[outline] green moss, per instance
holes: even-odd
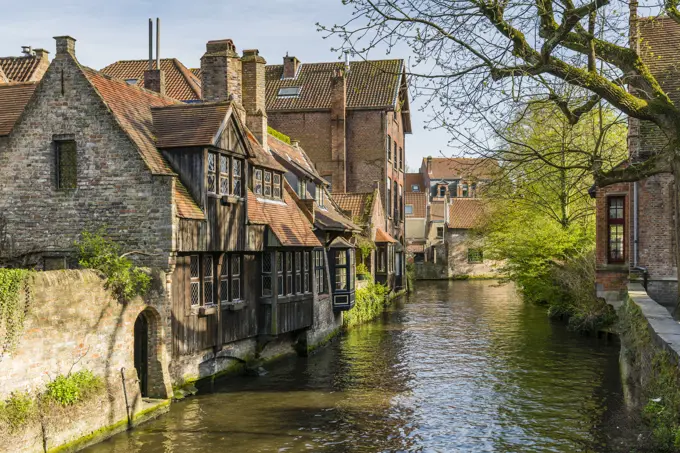
[[[280,132],[269,126],[268,127],[268,133],[283,142],[288,143],[286,144],[291,144],[291,140],[290,137]]]

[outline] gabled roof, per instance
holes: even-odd
[[[379,243],[397,243],[398,241],[396,240],[389,234],[380,228],[377,228],[374,242]]]
[[[0,136],[9,135],[34,92],[37,85],[37,82],[27,82],[23,83],[16,83],[0,84]]]
[[[201,83],[200,78],[195,75],[178,60],[174,58],[168,58],[166,59],[161,59],[160,66],[164,72],[165,80],[166,95],[175,99],[183,101],[196,101],[201,99]],[[137,79],[137,86],[144,87],[144,71],[148,69],[148,60],[123,60],[112,63],[101,70],[102,73],[118,79],[124,80]],[[152,64],[153,69],[157,69],[155,59]]]
[[[426,218],[427,197],[426,193],[422,192],[405,192],[404,197],[404,204],[413,206],[413,214],[405,214],[406,218]]]
[[[336,68],[344,69],[344,63],[333,62],[331,63],[302,63],[295,78],[283,78],[283,65],[271,65],[266,67],[266,107],[268,111],[289,110],[331,109],[331,79]],[[392,60],[351,61],[347,80],[347,108],[363,108],[386,109],[397,108],[397,102],[404,75],[404,62],[400,59]],[[285,87],[301,87],[300,95],[296,97],[278,97],[279,89]]]
[[[45,70],[49,64],[46,51],[42,57],[37,55],[29,55],[14,57],[0,57],[0,70],[9,82],[27,82],[31,81],[36,82],[42,78]]]
[[[449,209],[449,219],[448,224],[449,228],[460,229],[469,229],[478,227],[483,219],[485,212],[485,200],[477,198],[455,198],[450,202]]]
[[[156,133],[156,143],[159,148],[188,147],[203,147],[214,146],[224,126],[231,108],[231,102],[221,102],[219,103],[182,104],[151,108],[153,123]]]
[[[431,172],[429,176],[431,180],[448,179],[463,179],[467,178],[476,179],[488,179],[493,178],[499,168],[497,160],[482,158],[472,158],[452,157],[450,158],[431,158]],[[427,172],[427,158],[424,158],[421,169]]]
[[[253,134],[248,129],[247,134],[252,155],[250,160],[255,165],[264,167],[284,173],[288,170],[277,161],[269,150],[265,150]]]
[[[248,219],[252,224],[266,224],[276,236],[283,246],[290,247],[317,247],[322,246],[313,231],[311,223],[298,207],[295,193],[285,181],[284,184],[284,202],[261,199],[255,196],[252,191],[248,188]]]
[[[299,146],[294,146],[280,140],[270,133],[268,136],[268,145],[275,158],[284,164],[288,163],[305,173],[305,174],[318,182],[324,181],[303,149]]]
[[[404,173],[404,189],[406,193],[413,192],[412,185],[417,184],[419,187],[419,192],[427,192],[427,190],[424,186],[424,182],[422,173]]]
[[[179,103],[178,101],[151,91],[130,85],[123,81],[109,77],[95,70],[81,66],[82,71],[96,90],[123,130],[127,134],[137,147],[143,160],[153,174],[175,174],[156,146],[153,120],[151,112],[151,107],[161,107]]]
[[[375,192],[369,192],[367,193],[333,193],[332,196],[342,210],[350,213],[353,222],[362,225],[368,225],[370,222],[370,216],[372,212],[372,205]]]

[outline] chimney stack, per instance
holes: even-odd
[[[283,59],[283,64],[284,68],[283,75],[284,78],[294,78],[297,76],[297,72],[300,64],[300,61],[295,57],[286,55]]]
[[[265,150],[267,150],[268,123],[266,113],[265,92],[266,88],[265,71],[266,62],[257,49],[252,49],[248,50],[244,50],[241,60],[242,68],[242,86],[243,104],[246,114],[246,125],[262,145]]]
[[[53,38],[56,40],[56,54],[57,56],[65,54],[69,54],[75,58],[75,45],[76,39],[69,36],[58,36]]]
[[[431,175],[432,173],[432,157],[430,156],[428,156],[426,162],[426,170],[428,175]]]
[[[149,57],[148,68],[144,73],[144,88],[165,95],[165,81],[164,72],[161,70],[159,54],[160,48],[160,19],[157,17],[156,28],[156,69],[154,69],[152,49],[153,51],[153,24],[152,19],[149,19]]]
[[[331,80],[331,145],[333,168],[333,174],[332,178],[333,182],[332,188],[333,192],[342,193],[346,192],[346,96],[346,80],[344,68],[335,68]]]
[[[204,101],[225,101],[231,98],[240,106],[242,103],[242,74],[241,61],[236,51],[235,45],[231,39],[209,41],[206,45],[206,52],[201,59],[202,97]]]

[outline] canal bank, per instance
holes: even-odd
[[[263,377],[239,376],[217,382],[194,397],[173,405],[167,415],[88,449],[87,452],[148,452],[221,450],[228,444],[230,452],[277,451],[369,452],[388,451],[609,452],[616,451],[617,417],[624,406],[618,369],[619,341],[580,336],[547,319],[543,310],[520,302],[511,286],[488,281],[452,282],[420,282],[408,298],[402,298],[374,322],[358,326],[312,356],[281,361]]]

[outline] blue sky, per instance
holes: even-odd
[[[98,69],[116,60],[148,58],[148,18],[161,17],[161,57],[176,57],[189,67],[198,67],[207,40],[232,38],[239,50],[256,47],[269,63],[278,64],[286,52],[299,58],[302,62],[333,61],[339,57],[329,49],[339,44],[334,38],[324,39],[315,24],[333,25],[347,19],[351,13],[350,7],[343,6],[341,0],[226,0],[142,1],[120,0],[106,2],[82,0],[34,0],[30,2],[5,2],[0,20],[0,56],[20,55],[22,45],[47,48],[53,57],[55,46],[52,37],[67,34],[77,39],[76,52],[78,60],[84,65]],[[407,163],[413,168],[418,168],[422,158],[428,155],[450,155],[454,152],[447,147],[448,135],[441,131],[427,131],[422,128],[429,114],[417,110],[422,102],[416,99],[412,104],[413,134],[407,137]],[[409,49],[405,48],[388,56],[373,53],[370,58],[409,58]]]

